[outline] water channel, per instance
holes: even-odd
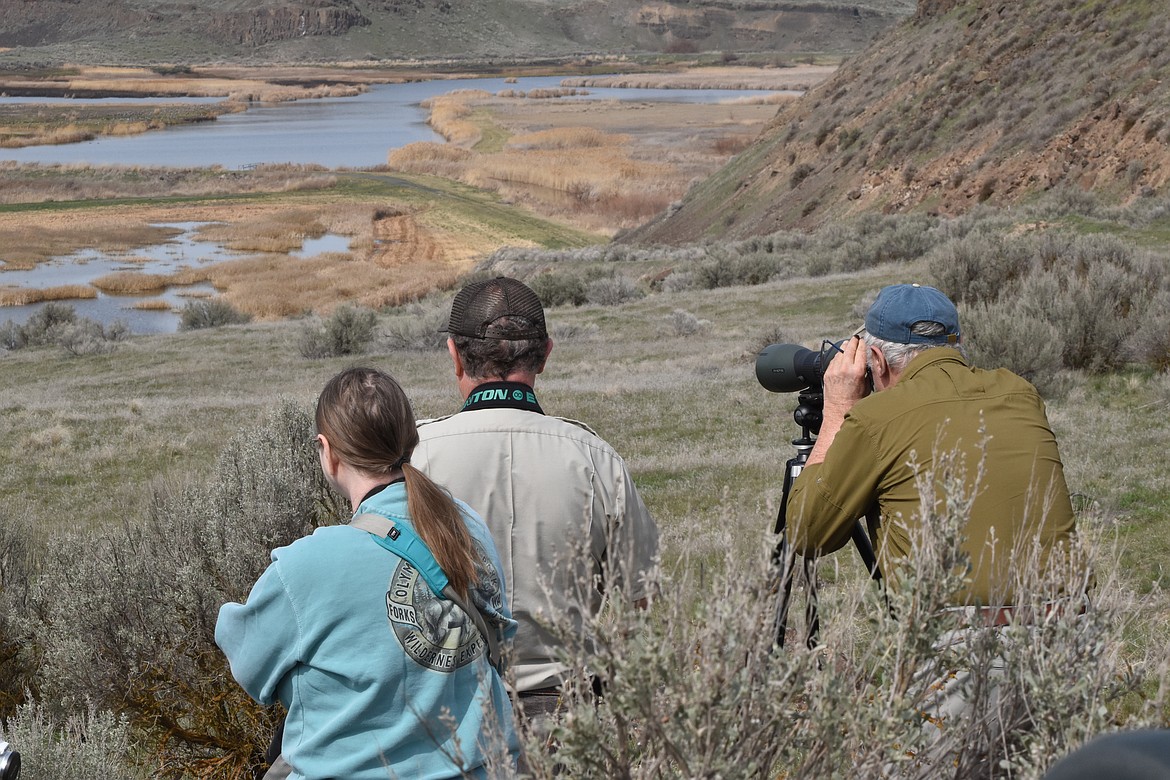
[[[427,111],[419,104],[428,98],[459,89],[527,91],[560,87],[560,77],[530,77],[515,79],[458,79],[379,85],[358,96],[255,105],[244,112],[220,116],[216,121],[174,127],[133,136],[99,138],[82,143],[0,149],[0,159],[25,163],[244,168],[263,163],[289,163],[341,168],[368,168],[384,164],[390,150],[417,141],[442,141],[426,123]],[[235,257],[219,245],[197,239],[195,223],[172,224],[177,235],[163,244],[136,248],[120,256],[86,249],[24,271],[4,271],[0,246],[0,285],[38,288],[85,283],[116,270],[132,269],[148,274],[164,274],[188,267]],[[99,292],[97,298],[68,301],[80,315],[106,324],[120,318],[135,333],[174,332],[180,320],[176,312],[191,295],[207,295],[209,287],[171,288],[155,296],[113,296]],[[773,93],[755,90],[588,88],[586,94],[557,100],[622,100],[688,102],[718,102]],[[329,236],[309,242],[291,257],[304,257],[327,251],[345,251],[349,242],[343,237]],[[0,321],[24,322],[44,304],[0,308]],[[72,103],[154,103],[208,101],[204,99],[76,99]],[[0,97],[0,103],[64,103],[71,99]],[[173,303],[172,310],[134,308],[145,300]]]

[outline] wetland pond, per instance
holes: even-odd
[[[0,159],[23,163],[245,168],[267,163],[288,163],[340,168],[369,168],[384,164],[390,150],[417,141],[443,141],[426,123],[427,113],[420,102],[459,89],[528,91],[560,88],[561,77],[526,77],[515,79],[452,79],[374,85],[358,96],[251,105],[245,112],[224,114],[215,121],[176,126],[132,136],[98,138],[80,143],[0,149]],[[176,223],[176,235],[163,243],[114,254],[86,249],[39,264],[36,269],[4,271],[0,246],[0,286],[40,289],[66,285],[84,285],[101,276],[130,269],[146,274],[169,274],[181,269],[238,257],[217,244],[197,238],[198,223]],[[66,300],[79,315],[108,325],[117,319],[126,323],[132,333],[163,333],[178,330],[179,311],[188,299],[215,295],[210,285],[173,286],[156,294],[137,296],[109,295],[98,290],[96,298]],[[800,93],[777,90],[588,88],[581,94],[556,100],[609,100],[717,103],[761,95]],[[348,249],[347,238],[329,235],[308,241],[292,258]],[[209,102],[205,99],[160,98],[73,99],[72,104]],[[44,303],[0,307],[0,321],[26,322]],[[0,97],[0,103],[39,104],[70,103],[69,98]]]

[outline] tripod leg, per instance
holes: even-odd
[[[775,624],[776,647],[783,647],[785,642],[787,623],[795,564],[795,553],[790,548],[783,536],[774,553],[774,561],[777,565],[779,574],[777,610]]]
[[[806,624],[808,628],[806,639],[806,646],[811,650],[816,648],[819,643],[819,629],[820,621],[817,588],[816,583],[816,560],[811,558],[804,558],[803,563],[803,570],[806,587],[807,598],[806,605]]]

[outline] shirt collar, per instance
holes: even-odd
[[[544,413],[538,402],[532,387],[520,382],[494,381],[478,385],[468,396],[461,411],[470,411],[482,409],[516,409],[534,412],[540,414]]]

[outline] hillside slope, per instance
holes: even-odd
[[[229,0],[0,0],[0,50],[9,49],[0,60],[46,63],[74,62],[193,63],[242,58],[264,62],[376,60],[410,58],[447,58],[470,59],[563,56],[582,53],[687,52],[711,51],[850,52],[865,46],[873,36],[914,11],[914,0],[869,0],[865,2],[774,0],[476,0]]]
[[[1165,191],[1170,167],[1170,21],[1159,4],[1135,0],[1084,2],[1044,0],[1011,3],[1000,0],[923,0],[918,12],[843,65],[832,79],[782,108],[760,139],[712,177],[694,186],[680,205],[624,239],[631,242],[677,244],[713,237],[746,237],[788,228],[811,228],[853,213],[921,211],[959,215],[979,203],[1008,204],[1054,188],[1082,188],[1120,202]]]

